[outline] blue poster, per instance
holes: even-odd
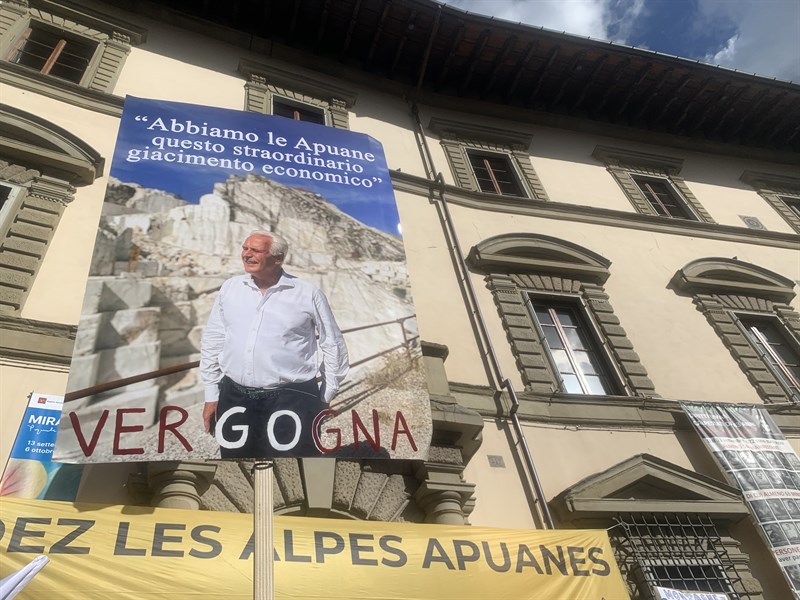
[[[70,465],[64,465],[52,461],[62,410],[63,396],[37,393],[33,392],[30,396],[26,410],[0,483],[0,496],[10,496],[33,499],[45,499],[74,500],[81,473]]]
[[[313,456],[425,459],[431,434],[429,398],[421,361],[418,332],[392,184],[381,144],[368,135],[276,116],[211,107],[127,97],[125,104],[98,230],[56,452],[57,460],[73,463],[218,458],[229,459]]]

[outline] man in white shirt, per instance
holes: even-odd
[[[243,242],[241,257],[246,274],[230,278],[221,287],[202,337],[200,369],[205,388],[204,425],[207,432],[213,431],[216,418],[216,437],[220,444],[222,458],[251,458],[283,456],[312,456],[321,454],[313,442],[312,422],[318,413],[328,408],[328,404],[336,394],[349,369],[347,350],[341,333],[324,294],[315,286],[284,272],[282,266],[289,244],[279,236],[269,232],[256,231]],[[318,372],[322,377],[322,390],[317,383]]]

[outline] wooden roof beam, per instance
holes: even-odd
[[[493,63],[491,69],[491,75],[482,92],[484,96],[488,94],[494,85],[503,64],[516,43],[518,37],[513,35],[508,37],[501,51]]]
[[[612,76],[612,80],[615,84],[620,80],[631,60],[628,56],[618,63]],[[601,99],[592,109],[595,114],[600,113],[607,102],[612,92],[616,88],[612,85],[608,85]]]
[[[661,89],[671,76],[674,71],[674,68],[667,68],[656,85],[655,89],[645,100],[635,116],[636,119],[642,117],[654,99],[658,97]]]
[[[691,79],[691,74],[687,73],[678,83],[677,87],[672,91],[670,99],[663,105],[661,109],[651,122],[654,124],[658,123],[674,103],[679,99],[679,95]]]
[[[751,107],[748,112],[749,115],[753,115],[760,114],[761,107],[765,102],[769,94],[769,88],[764,88],[752,101]],[[731,138],[735,137],[741,132],[749,118],[745,117],[745,118],[740,119],[738,124],[730,134]]]
[[[580,62],[586,55],[586,50],[580,50],[575,56],[568,68],[569,75],[563,77],[561,85],[555,95],[555,96],[550,99],[547,104],[549,109],[554,106],[556,106],[562,97],[565,91],[567,86],[577,73],[577,68]]]
[[[596,61],[591,73],[584,82],[581,93],[571,108],[573,111],[579,108],[586,96],[590,86],[592,84],[603,65],[607,62],[609,56],[608,53],[604,54]]]
[[[287,33],[287,40],[293,40],[296,32],[296,25],[300,7],[302,0],[295,0],[290,21],[289,29]]]
[[[543,82],[545,74],[554,61],[560,50],[560,46],[555,44],[549,55],[545,62],[534,77],[536,84],[533,90],[528,97],[528,104],[533,102]]]
[[[441,70],[437,79],[436,86],[440,87],[444,80],[454,57],[457,49],[460,44],[466,29],[466,27],[463,21],[459,21],[458,29],[452,44],[451,44],[444,61]]]
[[[648,61],[638,72],[634,83],[628,88],[628,92],[625,97],[625,98],[616,112],[616,116],[621,115],[627,107],[633,95],[637,89],[642,83],[646,77],[653,63]]]
[[[358,17],[360,12],[360,8],[362,0],[356,0],[351,14],[349,26],[340,52],[340,59],[344,59],[349,49],[356,26],[358,22]]]
[[[699,118],[692,124],[692,128],[699,130],[710,115],[713,112],[717,109],[722,98],[727,98],[726,94],[732,82],[729,79],[723,86],[721,91],[717,94],[716,94],[698,110]]]
[[[487,44],[490,33],[489,29],[484,29],[481,33],[476,43],[470,56],[466,75],[462,80],[458,88],[459,94],[463,94],[464,90],[468,88],[474,73],[478,58]]]
[[[392,5],[392,0],[386,0],[383,10],[379,18],[377,26],[375,29],[367,56],[366,63],[367,65],[371,63],[376,49],[377,49],[385,23],[387,17]]]
[[[389,71],[389,75],[393,76],[397,65],[402,54],[403,50],[408,38],[409,32],[413,30],[418,12],[417,10],[413,10],[409,18],[407,19],[403,34],[398,45],[391,65]]]
[[[321,13],[319,27],[318,25],[316,40],[316,50],[319,51],[321,44],[325,31],[327,25],[328,19],[330,12],[330,6],[331,0],[325,0]]]
[[[777,134],[784,131],[784,124],[794,112],[796,112],[798,108],[798,104],[793,104],[788,107],[785,112],[783,116],[778,119],[775,124],[772,131],[767,138],[767,143],[771,143]]]
[[[709,76],[701,85],[690,100],[686,104],[683,111],[677,121],[673,124],[673,128],[676,129],[680,126],[687,117],[691,110],[698,102],[702,95],[707,89],[714,79]]]
[[[514,78],[506,92],[504,99],[508,102],[516,89],[523,74],[527,69],[528,64],[539,44],[539,40],[534,40],[528,44],[528,46],[523,56],[516,66]]]
[[[733,95],[728,107],[721,116],[717,119],[716,123],[709,133],[712,136],[716,134],[730,115],[737,107],[737,103],[746,91],[750,89],[751,85],[746,85]]]
[[[763,124],[780,103],[781,100],[786,94],[785,90],[775,96],[773,96],[770,103],[757,119],[753,122],[752,126],[748,127],[751,131],[750,135],[747,136],[747,140],[751,140],[756,139]]]
[[[786,144],[786,145],[790,144],[793,139],[799,135],[800,135],[800,125],[798,125],[790,135],[784,140],[784,144]]]

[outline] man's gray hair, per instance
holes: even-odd
[[[284,257],[287,255],[289,248],[288,242],[282,237],[272,232],[264,230],[251,231],[250,235],[258,235],[267,237],[271,239],[270,252],[273,256],[279,256]]]

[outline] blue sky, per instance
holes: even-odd
[[[662,52],[760,75],[800,83],[800,0],[446,0],[447,4],[461,9],[502,19]]]

